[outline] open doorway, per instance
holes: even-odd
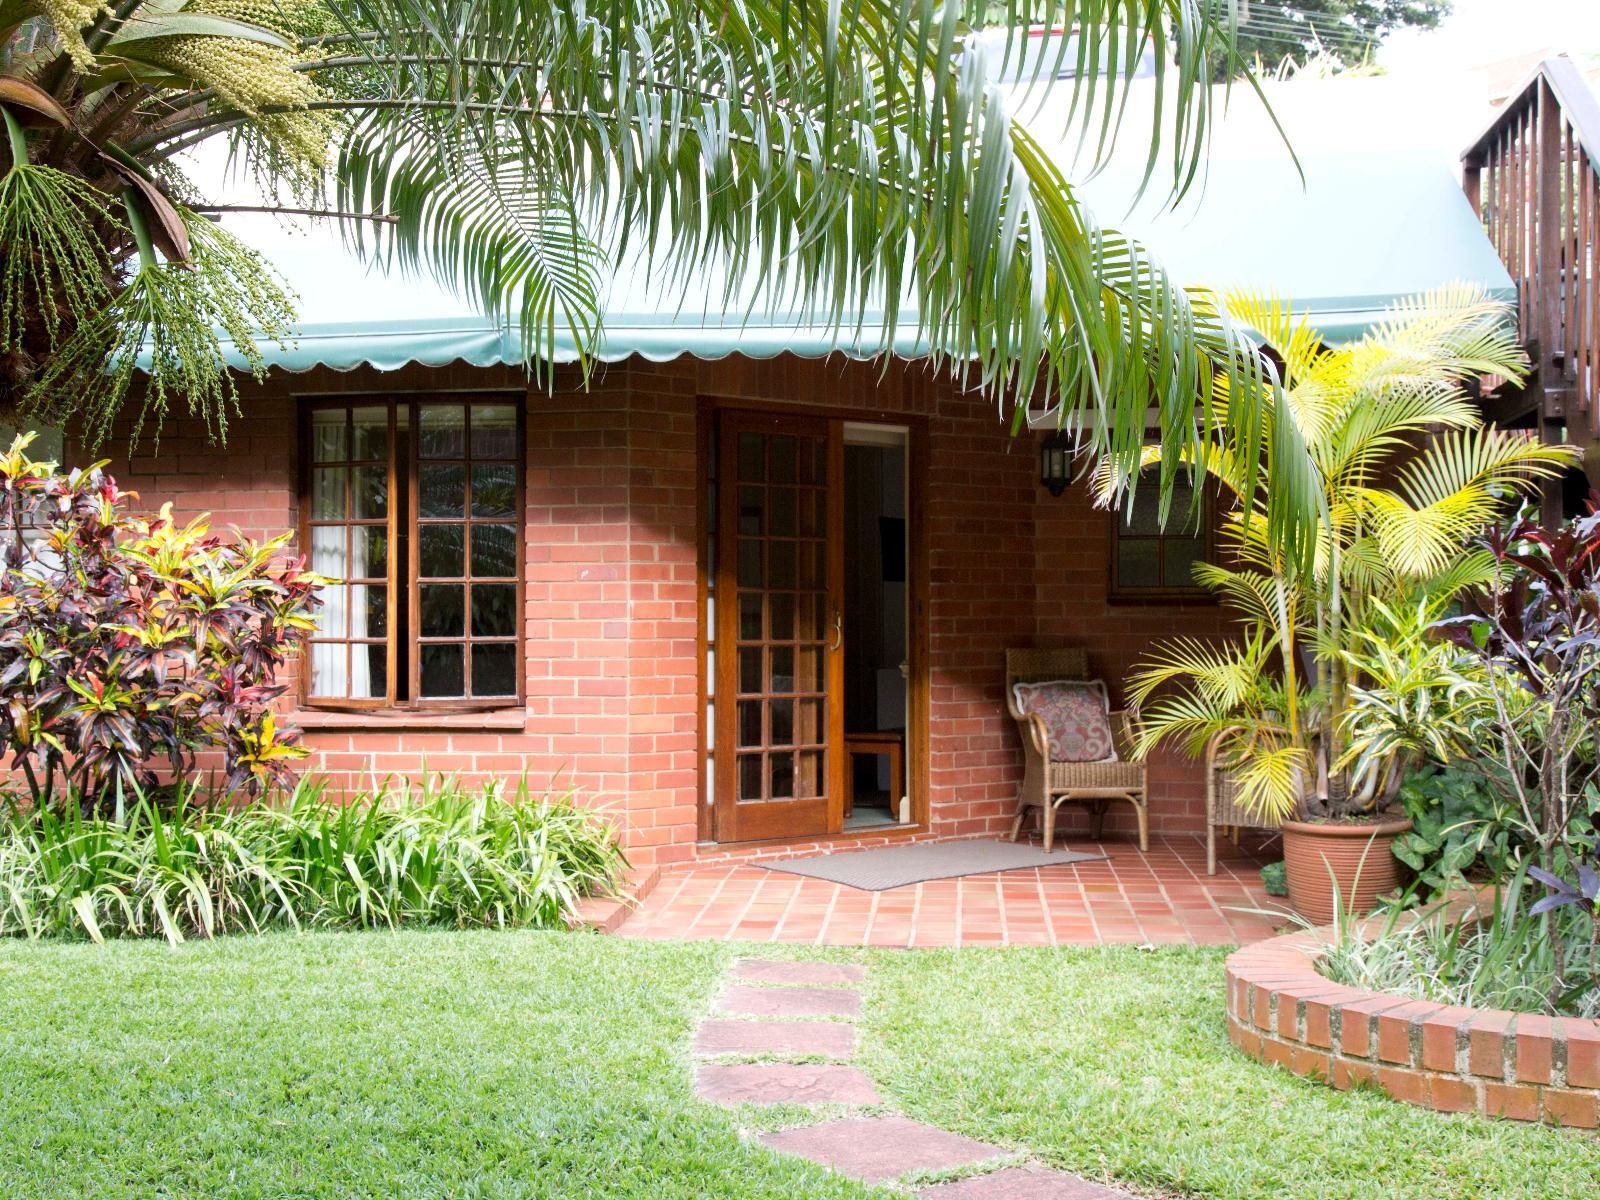
[[[843,611],[845,760],[844,829],[851,832],[912,822],[907,773],[910,657],[908,570],[908,431],[902,427],[846,422],[844,435],[844,607]]]
[[[703,835],[724,842],[814,838],[821,835],[911,826],[926,820],[924,647],[922,577],[920,431],[898,424],[847,421],[819,414],[718,406],[701,425],[706,504],[702,558]]]

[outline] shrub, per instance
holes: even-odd
[[[1457,761],[1443,767],[1427,765],[1406,776],[1398,797],[1414,828],[1396,840],[1393,852],[1416,873],[1417,890],[1424,901],[1441,895],[1467,878],[1505,881],[1530,852],[1534,842],[1504,781],[1495,779],[1493,763],[1469,763]]]
[[[272,929],[397,927],[403,925],[560,927],[570,919],[581,896],[615,889],[626,863],[608,827],[567,798],[534,798],[524,782],[509,797],[499,785],[469,790],[445,779],[417,789],[379,790],[340,804],[315,781],[306,780],[240,809],[208,804],[194,792],[181,789],[176,804],[159,806],[139,798],[122,821],[81,811],[77,804],[27,812],[13,804],[0,822],[0,934],[29,936],[164,937],[175,943],[190,937]]]
[[[1596,840],[1596,796],[1600,786],[1600,513],[1592,503],[1590,513],[1547,531],[1525,513],[1503,528],[1491,529],[1483,539],[1495,567],[1473,613],[1441,621],[1436,628],[1482,675],[1484,696],[1462,717],[1469,762],[1486,751],[1494,757],[1481,768],[1503,783],[1530,838],[1532,864],[1548,877],[1570,873]],[[1542,916],[1539,935],[1552,941],[1551,997],[1567,991],[1567,922]]]
[[[66,472],[26,455],[34,435],[24,434],[0,458],[0,740],[39,810],[69,793],[93,811],[122,813],[135,794],[153,795],[162,773],[173,779],[191,778],[200,752],[220,751],[228,790],[256,794],[268,784],[284,783],[292,764],[304,755],[293,732],[279,729],[268,705],[285,690],[274,677],[312,623],[321,580],[284,553],[289,533],[263,542],[214,535],[203,517],[180,527],[166,505],[156,520],[144,521],[128,512],[135,493],[121,491],[100,465]]]
[[[1280,860],[1262,866],[1259,873],[1264,889],[1269,896],[1280,897],[1287,897],[1289,893],[1287,881],[1286,863]]]

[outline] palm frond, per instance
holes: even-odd
[[[484,150],[435,140],[422,125],[403,146],[396,146],[397,125],[387,123],[376,137],[363,121],[342,145],[340,160],[341,204],[349,210],[395,212],[400,219],[381,247],[386,256],[408,270],[428,269],[438,281],[466,295],[486,314],[515,328],[526,348],[553,347],[559,327],[565,330],[585,361],[597,351],[605,256],[580,219],[580,206],[559,178],[545,177],[511,145]],[[349,229],[358,247],[366,230]]]
[[[1489,298],[1479,284],[1456,283],[1393,302],[1382,321],[1370,331],[1351,357],[1358,389],[1378,395],[1406,387],[1429,386],[1439,380],[1463,381],[1488,374],[1518,379],[1528,371],[1528,359],[1516,339],[1512,310],[1507,304]]]
[[[1237,787],[1236,802],[1247,810],[1277,823],[1295,816],[1307,781],[1315,768],[1311,755],[1304,747],[1292,743],[1268,747],[1252,746],[1248,753],[1234,752],[1224,760]]]

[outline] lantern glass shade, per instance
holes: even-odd
[[[1071,450],[1069,440],[1058,431],[1046,436],[1041,445],[1040,483],[1055,497],[1060,497],[1070,482],[1071,468]]]

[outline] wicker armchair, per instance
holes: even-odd
[[[1118,757],[1117,761],[1079,763],[1050,761],[1048,737],[1042,720],[1017,710],[1013,687],[1014,683],[1088,678],[1086,653],[1080,649],[1052,650],[1008,649],[1005,694],[1008,712],[1019,723],[1025,756],[1025,772],[1010,836],[1015,843],[1032,808],[1041,812],[1045,850],[1052,849],[1057,809],[1064,803],[1082,804],[1089,809],[1092,837],[1099,839],[1108,805],[1119,800],[1131,803],[1137,814],[1140,850],[1148,850],[1147,772],[1144,762],[1130,761],[1138,716],[1130,710],[1110,713],[1113,736]]]
[[[1216,875],[1216,851],[1218,829],[1226,830],[1234,844],[1238,846],[1241,828],[1250,828],[1277,831],[1280,824],[1239,804],[1237,799],[1239,788],[1232,774],[1218,763],[1218,737],[1207,743],[1205,759],[1206,791],[1206,839],[1208,875]]]

